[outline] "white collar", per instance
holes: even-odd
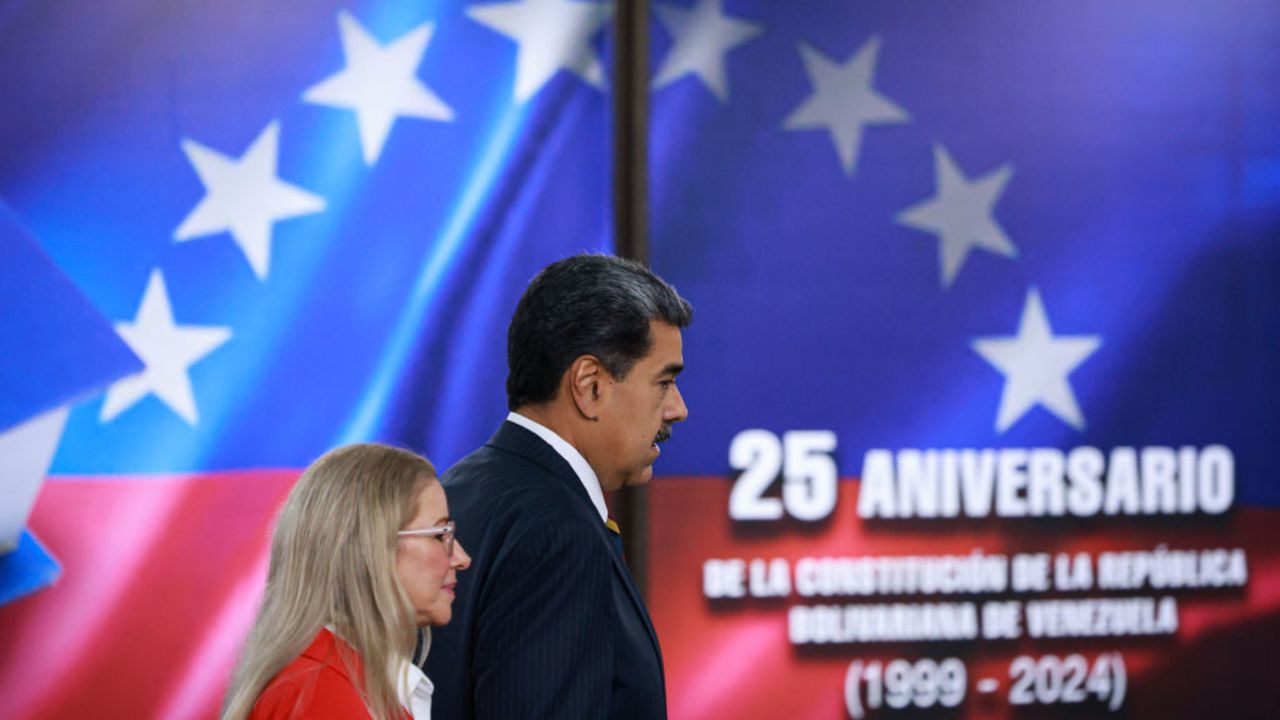
[[[414,720],[430,720],[432,699],[434,687],[432,682],[418,666],[406,660],[401,660],[399,671],[396,676],[395,686],[400,703],[409,710]]]
[[[542,439],[567,461],[584,487],[602,522],[607,521],[608,513],[597,474],[578,450],[552,430],[526,416],[512,411],[507,415],[507,420],[532,432]]]

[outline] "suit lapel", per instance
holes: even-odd
[[[505,421],[489,440],[488,445],[500,450],[519,455],[537,464],[566,485],[574,494],[582,499],[584,506],[596,518],[596,511],[580,479],[569,464],[557,451],[535,434],[513,422]],[[625,564],[613,551],[607,533],[612,532],[602,523],[598,523],[601,543],[605,543],[615,573],[619,576],[633,606],[642,622],[661,668],[661,652],[656,634],[642,599]]]
[[[659,643],[646,608],[630,574],[629,570],[618,556],[611,552],[610,555],[615,574],[620,577],[635,610],[641,620],[659,663],[660,668],[662,665],[662,657]],[[606,543],[610,540],[605,536]],[[606,528],[605,532],[609,532]]]

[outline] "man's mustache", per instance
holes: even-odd
[[[655,437],[654,444],[662,443],[666,441],[671,437],[672,429],[670,425],[663,425]]]

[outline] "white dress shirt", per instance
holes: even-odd
[[[608,514],[602,490],[597,475],[579,451],[552,430],[529,418],[513,411],[508,414],[507,420],[532,432],[549,444],[553,449],[567,461],[584,487],[602,522],[607,520]]]
[[[430,720],[432,699],[434,688],[433,684],[430,680],[418,666],[408,661],[402,661],[401,668],[397,676],[396,689],[401,704],[409,710],[414,720]]]

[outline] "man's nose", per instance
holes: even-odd
[[[688,410],[678,386],[674,385],[671,387],[674,391],[669,398],[670,402],[664,413],[664,420],[671,422],[681,422],[688,418]]]

